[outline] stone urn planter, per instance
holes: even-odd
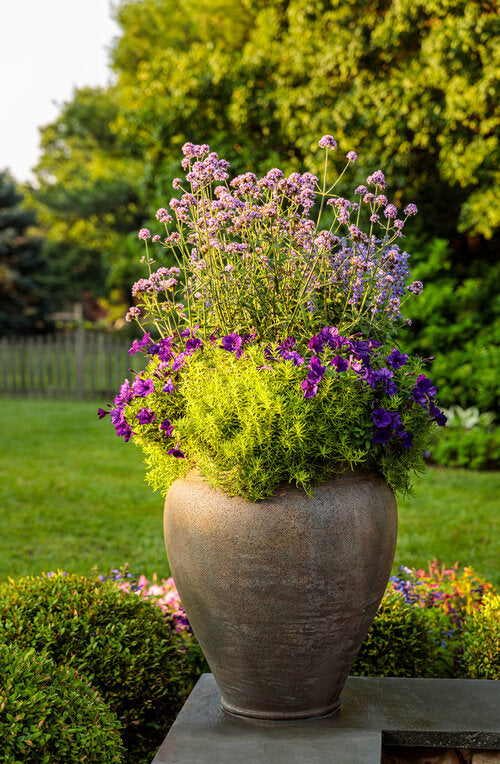
[[[260,719],[281,720],[322,716],[338,710],[340,694],[356,656],[377,611],[389,577],[395,551],[397,532],[397,511],[395,497],[383,480],[374,473],[350,472],[317,486],[313,498],[291,485],[281,486],[271,498],[255,503],[214,490],[198,473],[192,472],[172,485],[165,501],[165,539],[169,563],[183,604],[221,692],[223,709],[231,713]]]

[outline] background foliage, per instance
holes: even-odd
[[[305,169],[319,172],[318,136],[332,132],[344,151],[355,149],[360,155],[353,186],[379,166],[386,172],[391,187],[401,189],[391,201],[397,204],[416,201],[421,211],[407,245],[413,255],[414,277],[424,280],[426,291],[413,311],[414,327],[404,337],[410,350],[438,356],[433,377],[443,390],[442,402],[497,410],[500,356],[488,346],[500,337],[500,307],[496,253],[498,241],[498,113],[495,109],[494,84],[499,64],[497,37],[500,23],[490,0],[201,0],[195,6],[185,0],[120,0],[113,9],[122,32],[111,49],[112,85],[103,89],[79,89],[63,107],[57,120],[42,130],[42,157],[36,170],[37,186],[31,190],[61,300],[86,288],[109,304],[129,304],[129,286],[138,266],[136,230],[171,194],[169,182],[178,174],[180,148],[184,141],[206,142],[231,161],[235,172],[248,169],[258,172],[277,165],[286,170]]]

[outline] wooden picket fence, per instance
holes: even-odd
[[[127,339],[78,330],[71,333],[64,333],[48,336],[0,339],[0,394],[23,397],[90,399],[103,400],[115,395],[124,378],[133,376],[129,371],[132,361],[127,351],[132,342]]]

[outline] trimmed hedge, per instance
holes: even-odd
[[[123,726],[122,738],[131,764],[150,761],[152,752],[159,745],[185,698],[186,674],[189,670],[178,641],[160,610],[151,603],[121,590],[113,583],[101,583],[96,579],[59,573],[47,578],[28,577],[0,585],[0,642],[15,643],[22,649],[33,648],[50,656],[57,664],[70,666],[88,678],[118,717]]]
[[[446,650],[442,640],[446,626],[441,621],[441,613],[433,612],[408,604],[400,593],[388,593],[382,601],[373,623],[361,647],[351,672],[353,675],[370,676],[429,677],[445,677],[452,675],[453,665],[453,657]]]
[[[0,739],[1,761],[7,764],[107,764],[118,764],[123,761],[124,751],[120,735],[120,725],[116,717],[88,681],[72,668],[64,666],[57,666],[50,658],[36,653],[33,649],[25,651],[14,645],[0,645]]]

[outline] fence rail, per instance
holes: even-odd
[[[132,377],[129,371],[131,359],[127,351],[130,346],[130,340],[100,334],[77,332],[48,336],[0,339],[0,394],[23,397],[90,399],[104,399],[114,395],[125,377]]]

